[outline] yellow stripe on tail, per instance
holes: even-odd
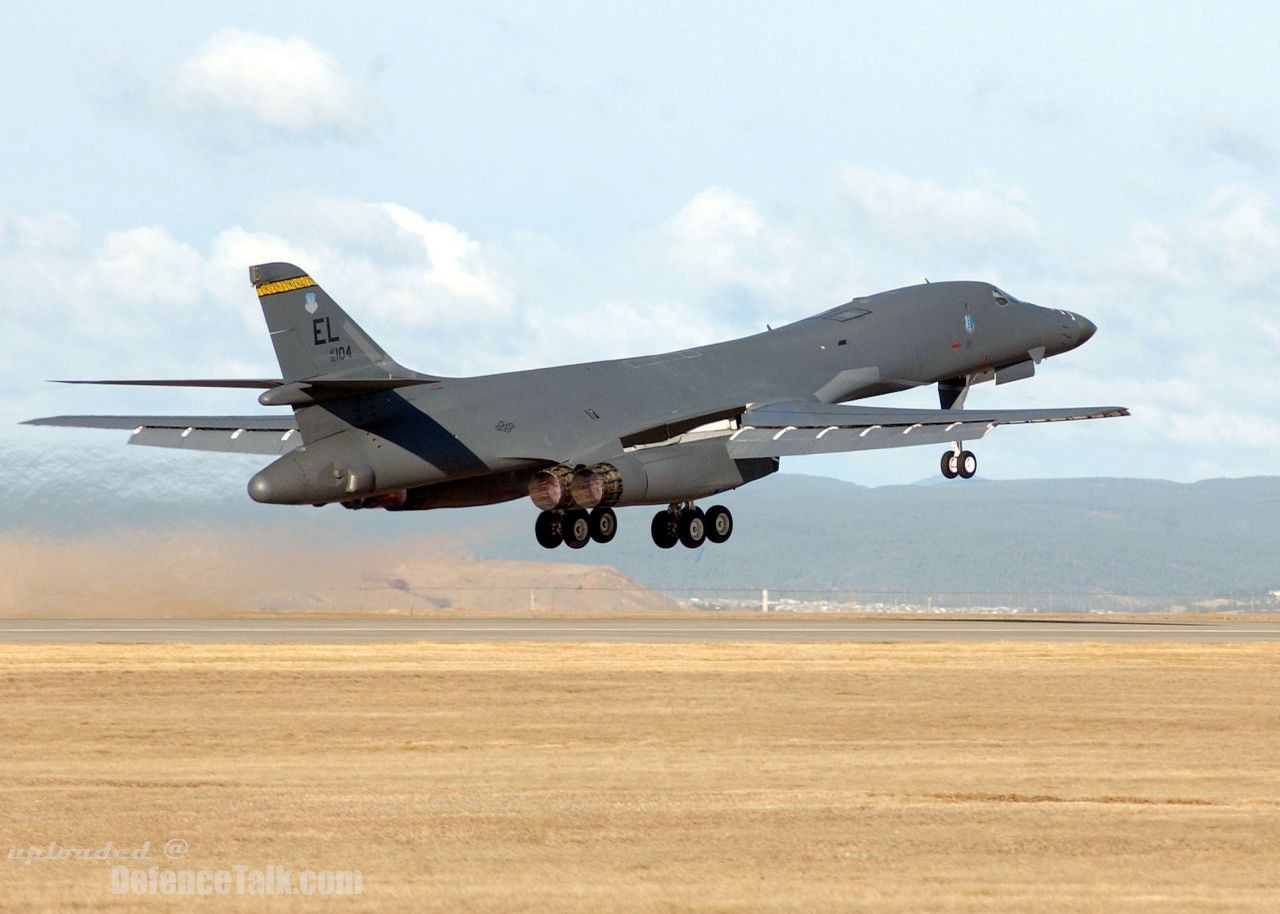
[[[257,287],[257,293],[260,298],[280,293],[315,286],[315,281],[309,276],[303,275],[290,279],[266,283]]]

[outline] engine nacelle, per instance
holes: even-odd
[[[779,465],[777,458],[735,459],[729,456],[724,440],[713,439],[637,450],[614,459],[574,470],[562,465],[539,471],[529,482],[529,496],[541,510],[563,510],[570,507],[587,509],[599,506],[630,505],[661,505],[702,498],[732,489],[776,471]]]
[[[644,488],[630,487],[627,472],[623,473],[624,492],[617,503],[621,505],[662,505],[708,497],[737,487],[777,471],[779,464],[778,458],[759,458],[735,459],[730,456],[723,437],[638,450],[627,456],[636,461],[645,479]]]

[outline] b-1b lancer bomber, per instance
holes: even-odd
[[[1077,313],[1032,305],[984,282],[935,282],[858,298],[789,325],[735,340],[662,354],[468,378],[441,377],[409,370],[391,358],[301,268],[282,262],[250,267],[282,375],[271,379],[80,381],[76,383],[261,389],[260,405],[290,408],[287,416],[62,416],[32,420],[29,424],[132,430],[129,444],[280,455],[248,481],[248,494],[260,503],[410,510],[486,505],[526,497],[537,507],[536,538],[546,548],[610,542],[617,532],[616,506],[659,505],[651,524],[652,540],[661,548],[726,542],[733,532],[733,518],[725,506],[700,507],[698,502],[776,472],[782,457],[945,443],[940,470],[948,479],[973,477],[977,459],[965,445],[999,426],[1125,416],[1123,407],[966,411],[963,403],[972,384],[1029,379],[1042,359],[1071,351],[1094,335],[1095,325]],[[852,401],[936,383],[941,406],[935,410],[847,405]]]

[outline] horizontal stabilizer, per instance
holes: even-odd
[[[429,383],[440,383],[435,379],[423,376],[390,378],[370,378],[329,376],[287,383],[282,379],[165,379],[55,380],[53,383],[95,385],[244,389],[259,389],[265,391],[258,399],[261,404],[267,406],[298,406]]]
[[[57,379],[52,383],[90,385],[137,386],[209,388],[270,389],[281,385],[285,382],[281,379],[155,379],[67,380]]]
[[[193,450],[280,455],[302,444],[294,417],[290,416],[59,416],[28,420],[25,425],[107,429],[125,429],[133,431],[128,444]]]

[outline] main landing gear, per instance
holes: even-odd
[[[972,478],[976,474],[977,466],[976,456],[970,451],[964,450],[958,446],[954,449],[946,452],[942,455],[940,465],[941,471],[945,478],[952,479],[958,477],[966,479]]]
[[[679,542],[687,548],[699,548],[704,542],[723,543],[731,537],[734,521],[728,509],[718,505],[704,511],[690,503],[673,505],[655,514],[651,526],[651,534],[655,544],[664,549],[671,549]],[[535,538],[544,548],[553,549],[563,544],[573,549],[581,549],[591,541],[604,544],[612,540],[617,532],[617,514],[610,508],[601,506],[591,510],[579,509],[543,511],[538,516],[535,526]]]
[[[613,539],[617,531],[617,520],[615,512],[610,507],[596,507],[590,511],[579,509],[563,511],[544,511],[539,514],[535,526],[535,535],[539,544],[548,549],[554,549],[562,543],[573,549],[581,549],[593,540],[599,543],[607,543]]]
[[[651,524],[651,536],[656,545],[664,549],[670,549],[679,543],[691,549],[700,547],[704,542],[722,543],[728,540],[733,530],[733,518],[728,509],[722,506],[713,506],[705,512],[691,503],[682,506],[677,504],[655,514]]]

